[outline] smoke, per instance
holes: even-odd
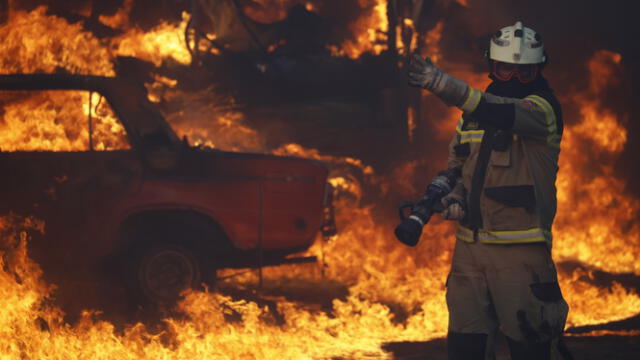
[[[562,101],[563,95],[584,87],[588,84],[586,62],[598,50],[609,50],[621,54],[622,58],[619,82],[615,88],[609,88],[604,103],[616,113],[620,119],[630,119],[625,125],[629,131],[629,137],[619,164],[629,163],[640,149],[638,133],[640,126],[636,119],[640,114],[634,105],[632,94],[640,93],[640,42],[633,39],[635,14],[634,2],[604,2],[593,0],[575,2],[507,0],[471,0],[467,1],[425,0],[417,29],[422,32],[430,30],[441,21],[444,25],[440,46],[443,60],[458,67],[465,63],[465,70],[476,73],[486,72],[486,61],[483,56],[489,34],[518,20],[538,31],[543,37],[551,62],[544,72]],[[348,39],[353,40],[353,27],[359,19],[374,11],[375,0],[346,1],[328,0],[299,1],[295,0],[262,0],[258,1],[240,0],[247,13],[269,18],[269,7],[275,9],[278,14],[289,11],[296,5],[310,4],[310,8],[322,19],[316,30],[321,32],[321,40],[329,44],[339,44]],[[429,99],[423,114],[419,114],[418,129],[413,146],[402,148],[403,154],[380,154],[372,147],[370,156],[358,145],[357,155],[366,161],[376,163],[381,169],[391,169],[402,160],[419,158],[427,152],[440,157],[448,139],[442,135],[450,129],[439,123],[440,119],[447,118],[448,110],[436,101]],[[40,5],[48,5],[48,12],[63,17],[73,23],[80,21],[99,37],[101,31],[96,30],[97,19],[103,15],[113,15],[125,5],[125,0],[64,0],[16,0],[0,2],[0,9],[10,8],[31,10]],[[133,0],[129,12],[130,26],[148,30],[162,22],[179,22],[183,11],[191,11],[192,1],[184,0],[175,1]],[[617,169],[623,178],[632,179],[640,174],[640,170],[620,165]],[[567,122],[580,121],[579,109],[572,108],[564,101]],[[640,181],[625,181],[635,194],[640,194]],[[353,138],[352,144],[360,144],[359,140]],[[436,171],[433,164],[428,171]],[[359,119],[354,119],[354,124],[358,124]],[[271,17],[278,20],[282,17]]]
[[[416,27],[421,31],[431,30],[439,21],[444,24],[439,46],[443,61],[460,67],[462,63],[469,72],[481,73],[486,71],[486,61],[483,55],[489,35],[498,29],[519,20],[538,31],[543,37],[550,61],[544,72],[561,100],[563,96],[588,85],[588,70],[585,65],[591,55],[600,50],[609,50],[621,54],[622,60],[619,73],[615,74],[620,80],[615,88],[608,89],[606,99],[599,99],[615,112],[620,119],[629,119],[624,125],[629,129],[629,137],[617,169],[623,178],[632,179],[640,174],[634,167],[621,166],[634,160],[633,156],[640,151],[639,122],[634,120],[640,115],[634,104],[632,94],[640,93],[640,42],[634,40],[632,35],[638,32],[633,28],[635,11],[633,2],[604,2],[593,0],[577,2],[506,0],[468,0],[465,6],[456,1],[433,0],[423,2],[421,21]],[[343,150],[343,155],[355,155],[383,169],[391,169],[402,160],[418,159],[426,153],[442,157],[448,138],[442,135],[451,129],[439,122],[450,112],[436,100],[427,98],[423,114],[419,114],[417,133],[412,146],[402,148],[403,154],[395,154],[391,151],[383,154],[376,152],[379,147],[355,146],[351,153]],[[322,21],[323,42],[339,44],[352,36],[352,26],[373,10],[376,1],[343,1],[315,0],[309,2]],[[87,0],[25,0],[7,2],[9,7],[30,10],[40,5],[48,5],[48,12],[64,17],[71,22],[83,21],[85,27],[90,27],[91,20],[103,15],[113,15],[126,4],[124,0],[91,1]],[[180,21],[182,11],[191,9],[191,1],[167,1],[133,0],[129,16],[132,26],[148,30],[162,21]],[[279,13],[303,2],[292,1],[241,1],[249,10],[266,12],[270,4],[276,6]],[[580,109],[571,106],[565,101],[565,116],[569,124],[580,120]],[[640,195],[640,181],[625,181],[631,191]],[[426,172],[435,171],[438,164],[432,164]],[[353,119],[354,127],[358,127],[359,119]],[[351,142],[355,145],[361,142],[354,137]],[[284,133],[295,133],[293,129]]]

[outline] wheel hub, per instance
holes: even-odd
[[[171,300],[177,298],[182,291],[189,288],[193,285],[197,271],[192,259],[186,254],[177,250],[164,250],[153,253],[147,260],[141,269],[141,279],[143,283],[143,287],[149,292],[152,297],[164,300]]]

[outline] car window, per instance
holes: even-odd
[[[131,149],[124,128],[106,99],[98,93],[80,90],[14,91],[1,90],[0,95],[0,151],[107,151]]]

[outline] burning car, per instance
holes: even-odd
[[[2,122],[8,122],[50,116],[58,131],[40,128],[39,122],[27,132],[21,145],[0,144],[1,197],[0,212],[35,216],[46,223],[45,235],[34,238],[30,244],[30,255],[44,267],[47,276],[84,279],[121,279],[133,298],[143,302],[161,302],[175,300],[183,289],[215,280],[215,270],[221,268],[255,267],[314,260],[310,257],[287,257],[310,247],[322,227],[330,232],[330,188],[327,184],[328,169],[319,161],[269,155],[226,152],[208,148],[190,146],[186,139],[179,139],[148,99],[145,88],[123,79],[97,76],[36,74],[36,75],[0,75]],[[57,151],[42,151],[42,144],[33,145],[29,133],[34,132],[45,133],[46,148]],[[73,148],[57,147],[56,136],[66,137],[65,144],[74,144]]]

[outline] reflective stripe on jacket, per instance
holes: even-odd
[[[478,162],[480,149],[488,125],[471,115],[482,101],[495,104],[514,104],[513,127],[507,130],[492,128],[487,146],[491,146],[488,161],[483,181],[475,184],[480,190],[478,211],[475,219],[469,219],[470,215],[459,224],[456,234],[458,239],[469,242],[474,241],[508,244],[513,243],[545,242],[552,244],[551,228],[556,211],[556,191],[555,184],[562,131],[562,116],[560,107],[552,92],[534,93],[522,99],[501,97],[470,88],[461,107],[464,113],[458,124],[449,148],[448,168],[459,168],[462,174],[461,183],[453,190],[467,199],[467,205],[478,199],[472,200],[469,196],[472,191],[473,176]]]

